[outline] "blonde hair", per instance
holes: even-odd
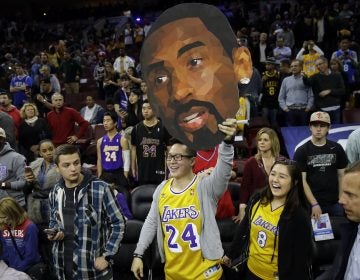
[[[273,157],[278,157],[280,153],[280,145],[278,137],[276,132],[272,129],[267,127],[262,127],[258,132],[256,136],[256,141],[258,142],[262,134],[266,133],[269,137],[271,144],[271,152]],[[258,148],[255,156],[257,159],[261,159],[261,154]]]
[[[22,224],[27,218],[27,214],[25,210],[21,207],[15,199],[11,197],[6,197],[0,200],[0,215],[2,216],[6,216],[8,221],[11,225],[11,226],[15,227]]]
[[[34,103],[24,103],[20,110],[20,115],[22,119],[26,119],[26,116],[25,111],[27,107],[33,107],[33,108],[35,112],[35,116],[38,116],[39,114],[37,107]]]

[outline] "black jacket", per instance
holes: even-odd
[[[278,241],[278,271],[280,280],[305,280],[310,279],[309,269],[312,261],[312,228],[310,220],[310,214],[304,209],[300,207],[293,212],[289,218],[285,217],[284,212],[281,214],[278,226],[279,230]],[[235,259],[240,253],[242,246],[243,239],[241,237],[245,235],[249,226],[250,216],[253,207],[260,198],[260,195],[254,196],[246,210],[245,217],[237,228],[231,248],[231,250],[228,255],[231,259]]]

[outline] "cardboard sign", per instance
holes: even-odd
[[[175,6],[163,12],[152,26],[143,44],[140,57],[143,75],[148,87],[148,97],[152,107],[171,135],[195,150],[204,150],[212,148],[222,141],[224,134],[218,130],[218,124],[222,122],[227,118],[234,118],[239,107],[238,81],[243,80],[252,76],[252,66],[250,54],[247,48],[238,47],[235,35],[227,19],[219,9],[211,5],[196,3],[187,3]]]

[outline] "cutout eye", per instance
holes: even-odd
[[[194,58],[196,59],[191,59],[188,64],[189,64],[190,67],[195,67],[201,65],[203,60],[202,58]]]
[[[167,82],[168,78],[168,77],[164,75],[165,76],[160,76],[155,78],[155,81],[156,85],[160,85],[166,82]]]

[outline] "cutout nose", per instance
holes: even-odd
[[[174,79],[172,86],[173,86],[173,93],[171,97],[170,97],[173,102],[185,103],[189,100],[190,100],[194,92],[194,88],[192,88],[186,80],[184,80]]]

